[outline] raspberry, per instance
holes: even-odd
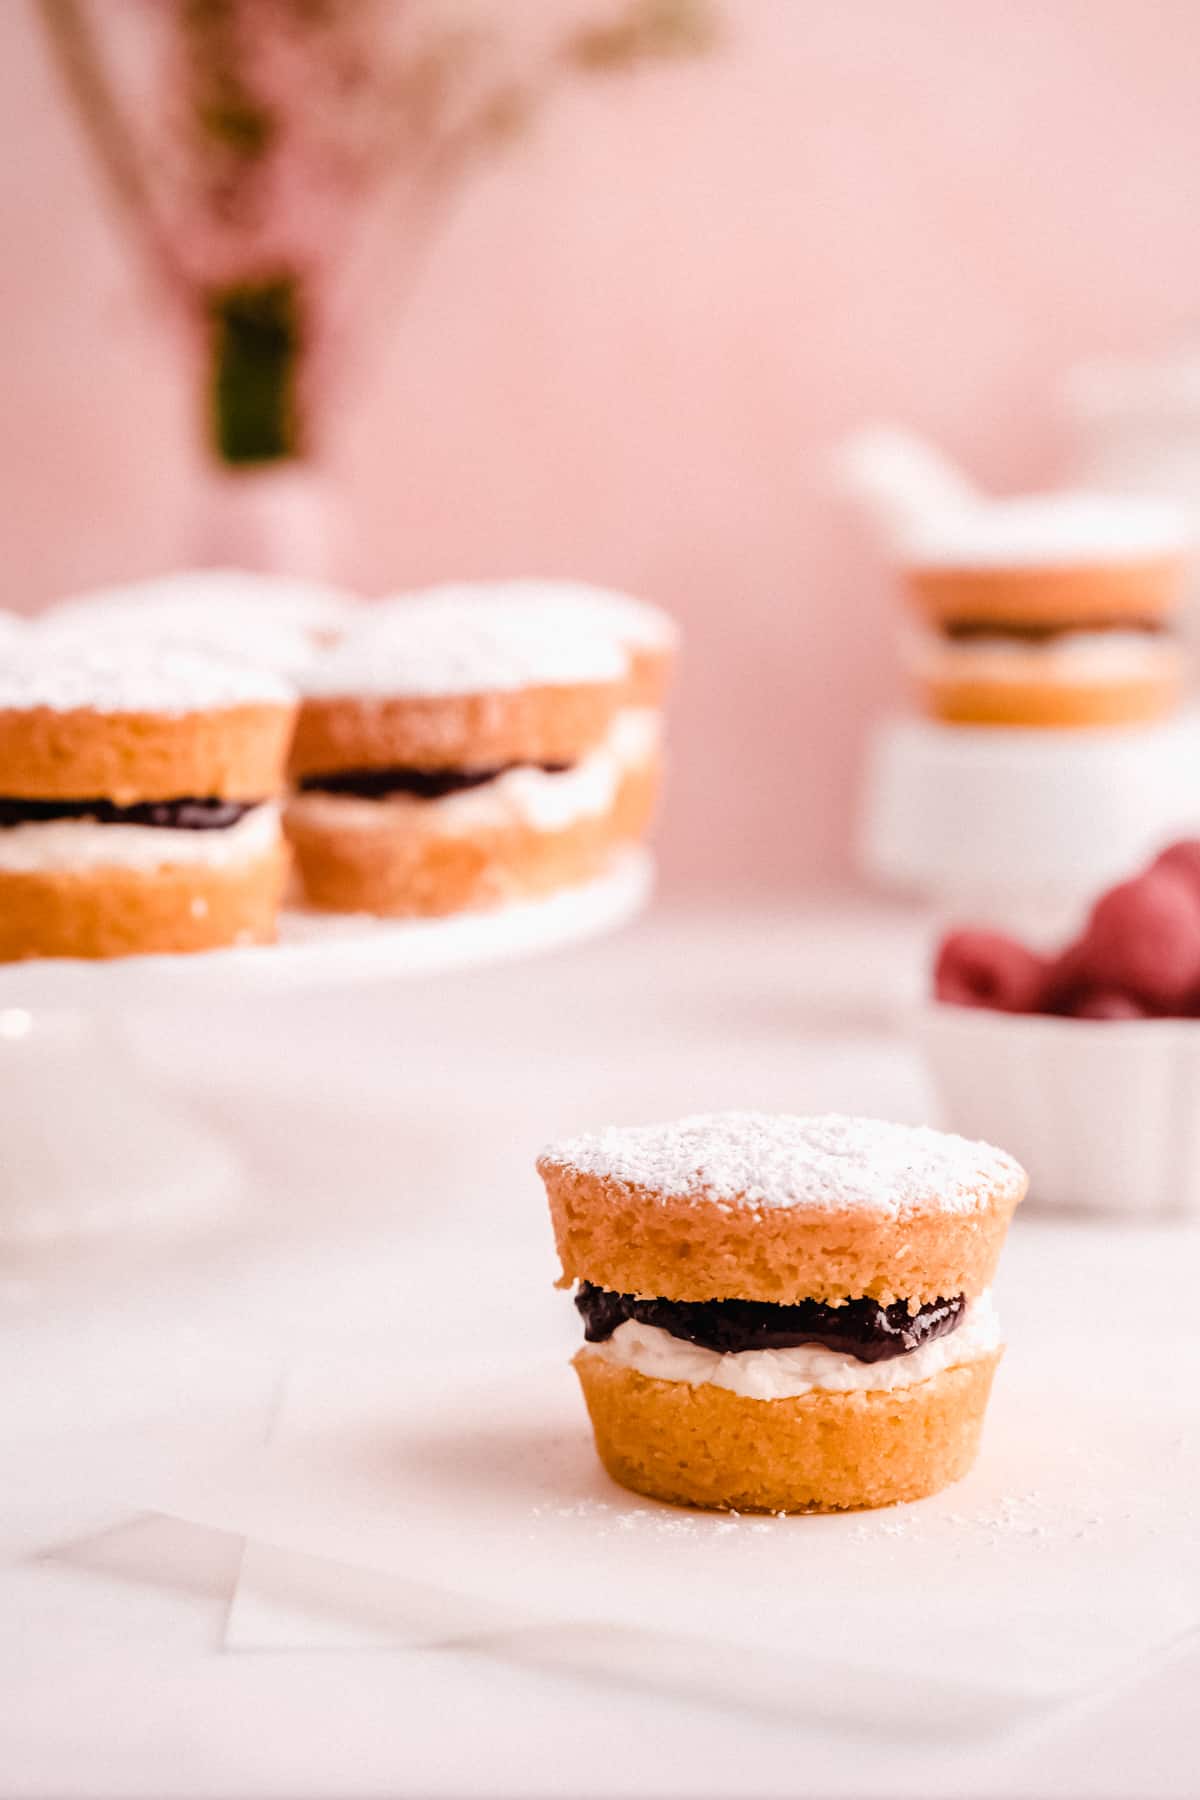
[[[1200,893],[1200,840],[1190,839],[1176,842],[1163,851],[1152,864],[1148,873],[1153,874],[1165,871],[1178,876]]]
[[[1081,1019],[1114,1021],[1142,1019],[1154,1016],[1140,1000],[1129,994],[1113,989],[1098,988],[1082,993],[1070,1007],[1070,1016]]]
[[[1048,1013],[1071,1014],[1079,1000],[1085,997],[1092,987],[1086,962],[1086,940],[1079,938],[1069,945],[1051,962],[1045,981],[1041,998],[1041,1009]]]
[[[1096,902],[1079,950],[1079,962],[1089,987],[1124,992],[1160,1011],[1175,1012],[1200,984],[1200,887],[1195,887],[1176,870],[1164,867],[1113,888]]]
[[[940,945],[934,969],[935,994],[939,1001],[1016,1013],[1037,1011],[1047,970],[1044,960],[1019,942],[995,932],[965,928],[948,934]]]

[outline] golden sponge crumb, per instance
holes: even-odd
[[[0,963],[47,956],[99,959],[135,954],[195,952],[238,945],[272,943],[276,934],[276,915],[289,867],[286,849],[282,843],[262,855],[227,867],[181,866],[147,870],[105,868],[76,871],[0,872]]]
[[[663,1501],[709,1509],[777,1513],[866,1509],[927,1497],[966,1475],[975,1459],[998,1352],[951,1368],[926,1381],[891,1390],[815,1391],[797,1398],[764,1401],[740,1396],[720,1387],[651,1378],[611,1363],[585,1347],[574,1360],[595,1434],[598,1455],[611,1478],[633,1491]]]

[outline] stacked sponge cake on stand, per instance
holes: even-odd
[[[1173,504],[1148,498],[1064,491],[996,501],[920,462],[920,477],[903,490],[906,444],[870,438],[851,447],[845,467],[859,495],[884,522],[887,548],[904,604],[900,646],[913,708],[879,726],[870,746],[859,849],[865,869],[880,881],[959,911],[1053,931],[1091,893],[1170,840],[1200,826],[1200,725],[1188,701],[1190,665],[1177,618],[1192,549],[1187,521]]]
[[[17,877],[46,925],[0,933],[0,961],[213,949],[274,941],[319,943],[309,920],[296,932],[296,908],[390,920],[436,920],[468,915],[497,920],[511,907],[569,895],[605,877],[645,839],[655,807],[662,764],[662,709],[676,643],[673,622],[656,607],[576,583],[529,581],[451,586],[371,604],[316,585],[219,571],[187,573],[65,601],[32,625],[14,621],[3,646],[9,686],[0,690],[0,872]],[[276,840],[255,916],[220,928],[213,878],[247,839],[275,830],[284,769],[292,786],[282,816],[295,876],[277,921],[285,850]],[[144,889],[174,890],[174,910],[145,932],[122,930],[115,901],[105,930],[88,925],[94,888],[128,895],[133,871]],[[270,712],[273,767],[240,768],[237,747],[250,703]],[[39,896],[54,895],[54,928]]]
[[[286,817],[306,897],[317,908],[399,917],[443,916],[542,895],[597,877],[622,847],[642,837],[652,814],[659,767],[659,711],[640,702],[661,697],[635,667],[619,617],[615,626],[596,601],[531,589],[444,588],[382,607],[307,672],[292,759],[295,790]]]
[[[0,667],[0,962],[50,957],[103,959],[138,953],[197,951],[272,941],[287,866],[278,803],[296,707],[288,686],[267,673],[186,651],[130,648],[13,656]]]
[[[1062,729],[1147,724],[1167,718],[1179,707],[1187,672],[1185,652],[1174,627],[1186,568],[1186,538],[1175,508],[1152,501],[1065,493],[1009,502],[976,503],[945,516],[915,521],[902,547],[901,579],[921,624],[905,634],[908,665],[922,710],[952,724]]]
[[[7,1167],[0,1242],[41,1243],[159,1218],[206,1217],[238,1194],[242,1170],[229,1145],[156,1087],[127,1034],[137,1020],[193,1008],[207,1020],[253,995],[425,976],[535,954],[616,928],[645,904],[654,870],[645,842],[661,771],[662,703],[675,645],[674,624],[654,607],[571,583],[484,583],[369,603],[323,588],[224,571],[186,574],[79,598],[0,633],[0,1086]],[[73,1092],[71,1140],[56,1129],[64,1084]]]

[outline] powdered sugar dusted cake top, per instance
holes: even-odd
[[[180,617],[231,616],[300,626],[317,633],[345,626],[362,602],[348,593],[333,586],[296,577],[225,568],[181,570],[129,584],[94,590],[57,603],[43,617],[48,625],[142,616],[148,620],[155,612]]]
[[[337,588],[289,577],[258,574],[232,569],[186,570],[124,586],[96,590],[57,604],[36,623],[43,642],[57,649],[90,644],[167,644],[226,656],[291,673],[306,666],[321,645],[334,642],[362,602]]]
[[[482,588],[449,586],[372,606],[337,647],[305,673],[303,685],[308,694],[330,696],[364,694],[406,696],[450,696],[537,687],[619,682],[628,674],[628,657],[613,630],[571,608],[536,607],[492,589],[490,599],[481,601]]]
[[[371,609],[371,617],[382,623],[398,611],[422,605],[438,608],[502,609],[508,618],[525,614],[535,620],[556,623],[573,620],[590,625],[632,648],[669,652],[678,643],[679,629],[674,619],[663,608],[624,593],[573,580],[531,577],[488,582],[445,584],[378,602]]]
[[[615,634],[624,644],[639,649],[668,652],[676,646],[680,633],[675,620],[662,608],[625,593],[578,581],[528,577],[519,581],[493,584],[489,592],[501,595],[506,604],[537,609],[552,616],[569,612]]]
[[[151,713],[177,716],[250,704],[287,704],[294,692],[282,678],[247,664],[169,646],[96,645],[55,651],[49,646],[22,647],[18,654],[0,661],[0,710],[48,709],[61,712],[87,710],[105,714]]]
[[[801,1208],[824,1211],[869,1210],[890,1216],[914,1208],[970,1212],[993,1196],[1022,1193],[1026,1176],[1014,1159],[990,1146],[926,1128],[838,1115],[809,1117],[744,1111],[691,1116],[671,1124],[611,1129],[558,1142],[545,1150],[539,1161],[616,1183],[633,1185],[672,1198],[743,1204],[761,1208]]]
[[[1090,565],[1118,563],[1186,554],[1192,537],[1186,514],[1178,505],[1151,497],[1066,490],[936,509],[912,519],[900,535],[900,559],[909,566],[984,568]]]
[[[10,612],[0,609],[0,649],[7,653],[17,648],[26,641],[29,631],[29,625],[27,620]]]
[[[525,583],[525,589],[532,602],[558,607],[570,607],[587,614],[616,631],[623,642],[637,649],[670,651],[678,644],[680,631],[675,619],[661,607],[631,595],[579,582],[539,580]]]

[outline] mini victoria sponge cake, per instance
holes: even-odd
[[[1180,699],[1187,670],[1183,645],[1169,630],[1187,568],[1190,533],[1178,509],[1164,502],[1134,497],[1063,493],[959,507],[914,527],[901,551],[908,587],[926,625],[906,640],[906,660],[926,712],[949,723],[1043,727],[1111,726],[1146,722],[1169,715]]]
[[[138,953],[191,951],[272,940],[287,864],[278,804],[296,707],[290,688],[274,677],[192,652],[127,648],[54,653],[37,649],[0,666],[0,961],[46,956],[99,958]]]
[[[499,603],[482,607],[419,599],[410,606],[395,604],[308,673],[290,765],[295,789],[285,817],[307,896],[319,908],[397,916],[434,916],[501,905],[586,881],[599,873],[623,838],[622,757],[632,754],[617,730],[629,660],[611,634],[572,614],[553,620]]]
[[[529,628],[556,636],[580,629],[616,642],[628,660],[621,706],[613,722],[607,747],[619,765],[620,781],[614,817],[618,835],[629,842],[645,837],[656,811],[662,783],[664,754],[664,711],[681,635],[673,618],[660,607],[632,596],[581,582],[539,577],[442,585],[376,603],[364,623],[361,642],[372,629],[387,632],[391,621],[401,614],[410,629],[420,607],[442,620],[457,611],[464,615],[464,631],[471,632],[477,619],[525,620]]]
[[[1010,1219],[1027,1186],[1021,1166],[999,1150],[935,1131],[857,1118],[727,1113],[686,1118],[676,1124],[609,1130],[553,1144],[540,1158],[565,1286],[575,1281],[587,1341],[574,1359],[602,1461],[612,1478],[638,1492],[673,1503],[743,1511],[820,1511],[874,1507],[929,1495],[965,1474],[974,1460],[993,1373],[1002,1347],[989,1289]]]

